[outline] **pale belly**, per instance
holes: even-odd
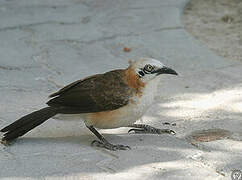
[[[86,124],[88,125],[92,125],[98,128],[105,129],[122,127],[126,127],[133,124],[135,122],[142,117],[145,112],[148,109],[142,109],[136,105],[132,104],[130,104],[126,106],[118,109],[116,110],[103,112],[88,114],[86,114],[85,121]]]

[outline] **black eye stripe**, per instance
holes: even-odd
[[[141,77],[145,75],[143,71],[140,71],[138,72]]]

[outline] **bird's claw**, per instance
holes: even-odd
[[[106,142],[98,141],[99,140],[96,140],[92,141],[91,145],[94,146],[101,147],[112,151],[123,150],[127,150],[130,149],[128,150],[132,149],[128,146],[122,145],[114,145],[110,143]]]

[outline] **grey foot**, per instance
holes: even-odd
[[[134,128],[129,130],[128,133],[132,132],[137,133],[155,134],[162,134],[166,133],[174,135],[176,134],[175,131],[174,131],[170,129],[161,129],[155,128],[151,126],[142,124],[135,124],[130,127],[136,127]],[[136,129],[137,128],[139,129]]]
[[[99,140],[95,140],[93,141],[92,141],[91,145],[94,146],[105,148],[109,150],[115,151],[118,150],[125,150],[132,149],[128,146],[122,145],[114,145],[110,143],[106,142],[98,141]]]

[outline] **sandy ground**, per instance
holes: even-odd
[[[112,152],[107,150],[91,147],[90,142],[95,138],[87,129],[81,120],[66,122],[52,119],[32,131],[9,146],[0,145],[0,179],[42,179],[46,180],[63,179],[158,179],[184,179],[188,180],[199,179],[230,179],[231,172],[236,169],[242,170],[242,84],[241,80],[242,72],[242,62],[234,59],[219,56],[209,49],[206,44],[200,42],[189,33],[181,20],[186,0],[120,0],[115,1],[111,0],[0,0],[0,91],[1,95],[0,106],[0,128],[24,115],[45,106],[48,95],[54,92],[64,85],[86,76],[114,69],[127,67],[129,59],[135,59],[141,57],[152,57],[161,61],[174,69],[179,73],[179,77],[169,76],[162,76],[159,91],[156,97],[156,102],[143,117],[140,121],[159,128],[170,128],[176,131],[176,135],[155,135],[127,134],[128,128],[123,128],[107,130],[100,130],[109,141],[115,144],[122,144],[129,145],[132,150]],[[238,22],[235,18],[229,23]]]
[[[184,13],[183,20],[186,30],[194,36],[194,37],[202,42],[211,49],[217,53],[217,54],[226,58],[242,61],[242,0],[191,0],[186,6]]]

